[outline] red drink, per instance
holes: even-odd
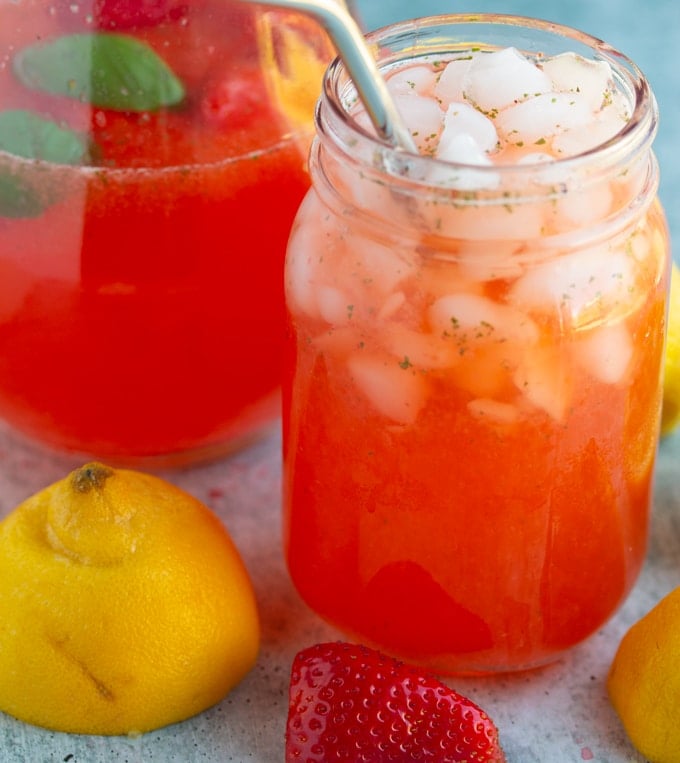
[[[313,189],[301,207],[289,245],[286,281],[291,341],[284,398],[286,549],[290,574],[303,597],[318,613],[357,639],[443,672],[479,672],[525,668],[550,661],[594,632],[616,611],[634,584],[644,558],[659,423],[668,251],[664,215],[655,199],[656,167],[648,146],[654,131],[654,105],[643,94],[630,148],[560,161],[560,146],[587,139],[611,117],[615,135],[629,117],[616,111],[617,90],[599,89],[598,123],[562,127],[581,105],[593,72],[614,83],[609,70],[569,55],[516,64],[529,70],[534,95],[549,71],[548,102],[561,100],[555,81],[573,67],[587,80],[563,99],[568,112],[531,141],[502,125],[519,123],[510,106],[489,110],[478,130],[480,110],[442,103],[444,130],[411,129],[423,152],[436,155],[456,143],[446,131],[465,115],[467,165],[394,154],[375,164],[376,145],[324,105],[320,135],[312,154]],[[417,26],[423,59],[394,65],[409,35],[381,38],[383,56],[391,64],[389,83],[407,119],[425,120],[454,78],[452,70],[479,54],[479,72],[495,60],[459,44],[444,52],[442,38],[482,40],[487,32],[458,20]],[[352,102],[337,71],[331,85],[343,104]],[[499,130],[475,161],[478,144],[491,128]],[[439,48],[428,57],[428,30]],[[538,51],[552,46],[537,34]],[[470,76],[468,94],[479,83]]]
[[[187,453],[217,453],[254,435],[278,415],[283,305],[280,270],[291,220],[309,182],[304,157],[311,129],[311,110],[328,50],[309,23],[286,14],[270,14],[221,0],[129,4],[96,0],[93,5],[39,2],[4,5],[0,10],[0,96],[4,111],[27,113],[86,140],[85,154],[78,161],[38,161],[44,156],[18,156],[17,136],[0,134],[0,181],[15,183],[9,194],[19,205],[0,202],[0,415],[23,433],[55,447],[120,459],[187,460]],[[148,108],[92,103],[96,96],[71,97],[31,79],[30,65],[47,75],[26,51],[86,35],[124,35],[154,52],[185,90],[174,102]],[[308,78],[290,89],[304,61]]]

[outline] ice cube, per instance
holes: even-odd
[[[616,135],[625,126],[626,119],[614,110],[607,110],[600,113],[594,118],[581,126],[573,127],[555,136],[552,142],[553,151],[561,158],[578,155],[605,143]]]
[[[521,165],[536,164],[542,164],[554,162],[556,158],[546,151],[533,151],[523,155],[518,161],[517,164]]]
[[[516,256],[517,244],[510,242],[492,242],[468,241],[461,244],[459,267],[462,275],[473,282],[484,283],[501,279],[517,279],[524,271],[524,266],[520,258]]]
[[[410,94],[398,94],[393,97],[395,105],[405,124],[413,137],[418,149],[424,153],[430,152],[438,139],[442,129],[444,113],[437,101],[433,98]]]
[[[615,114],[621,120],[626,122],[630,119],[632,108],[629,97],[620,91],[617,90],[610,93],[600,112],[601,115],[610,114]]]
[[[286,261],[284,282],[287,302],[292,309],[300,310],[313,317],[318,317],[319,312],[316,297],[316,275],[318,266],[323,257],[323,241],[311,219],[317,216],[318,202],[313,194],[308,194],[303,201],[299,211],[299,216],[292,229]]]
[[[389,295],[376,314],[376,318],[380,321],[388,320],[393,317],[406,302],[406,297],[403,291],[398,291]]]
[[[508,297],[511,303],[523,309],[545,312],[548,317],[557,318],[576,328],[584,328],[612,318],[613,313],[621,317],[633,309],[635,297],[633,260],[620,250],[611,250],[606,245],[568,253],[553,258],[531,268],[513,285]]]
[[[560,356],[558,350],[545,347],[536,347],[525,353],[513,377],[515,385],[530,405],[546,412],[554,419],[559,422],[564,420],[571,402],[572,392],[572,385],[569,372],[564,358]]]
[[[588,332],[578,341],[576,349],[580,365],[590,372],[596,379],[608,384],[614,384],[620,382],[624,377],[633,356],[633,343],[627,328],[622,322],[611,325],[606,325]]]
[[[630,240],[629,251],[636,261],[641,263],[645,262],[651,251],[651,242],[647,230],[643,228],[637,230],[631,235]]]
[[[437,82],[434,88],[434,95],[444,104],[449,104],[452,102],[462,102],[464,98],[464,79],[475,57],[475,54],[470,54],[451,60],[438,76]]]
[[[475,398],[494,399],[507,394],[510,376],[517,366],[517,357],[519,348],[509,343],[477,345],[472,348],[465,345],[461,346],[459,361],[449,372],[456,387],[470,394]]]
[[[415,65],[406,68],[394,70],[394,73],[388,73],[386,79],[388,89],[394,95],[414,94],[421,95],[425,95],[429,94],[433,91],[438,75],[431,67],[420,65]]]
[[[537,151],[531,150],[520,157],[516,164],[521,165],[542,165],[536,170],[539,174],[541,182],[545,184],[551,184],[560,188],[566,188],[573,178],[573,169],[561,163],[556,161],[557,157],[550,153],[552,142],[545,144],[546,149],[542,148]]]
[[[460,133],[448,137],[445,145],[438,147],[437,159],[443,162],[454,163],[459,166],[449,166],[445,164],[438,164],[431,169],[428,175],[429,182],[442,186],[467,191],[496,188],[499,183],[499,175],[495,172],[473,170],[472,165],[477,165],[481,167],[492,167],[493,163],[486,153],[478,144],[472,136],[466,133]]]
[[[463,241],[468,240],[486,242],[490,248],[499,246],[505,249],[514,249],[521,241],[522,245],[542,235],[546,210],[545,205],[537,204],[531,200],[527,203],[514,203],[510,198],[502,204],[487,205],[462,202],[458,199],[437,198],[425,201],[419,208],[424,219],[432,231],[439,235]],[[481,171],[466,168],[466,172],[482,175]]]
[[[509,143],[535,143],[561,132],[590,123],[594,119],[585,99],[576,94],[554,93],[544,93],[529,98],[506,109],[499,114],[496,120],[497,129]]]
[[[400,199],[391,190],[382,177],[359,170],[352,162],[339,162],[333,166],[333,180],[340,196],[352,199],[357,208],[383,219],[390,219],[395,216],[403,215],[403,206]]]
[[[527,344],[537,342],[539,331],[536,325],[527,315],[516,309],[480,295],[460,293],[447,295],[436,300],[428,311],[429,322],[435,332],[454,339],[455,344],[460,348],[470,345],[485,343],[501,343],[512,340]]]
[[[578,93],[584,97],[592,111],[598,111],[610,97],[614,85],[611,67],[606,61],[597,61],[586,58],[573,52],[565,52],[544,61],[542,68],[550,79],[554,90],[574,93]]]
[[[404,360],[401,364],[389,356],[372,355],[356,352],[348,358],[348,369],[355,384],[379,414],[401,424],[413,424],[426,401],[426,389],[424,377]]]
[[[438,297],[453,293],[482,293],[484,286],[479,280],[466,274],[461,267],[465,264],[465,254],[457,246],[451,250],[440,251],[434,248],[426,252],[418,279],[418,283],[429,302]]]
[[[353,279],[365,284],[369,289],[385,297],[392,293],[399,285],[416,273],[416,259],[413,253],[405,248],[394,246],[387,246],[364,235],[363,230],[348,232],[345,238],[346,248],[353,258],[352,267]]]
[[[440,158],[448,158],[447,153],[448,148],[453,139],[461,135],[466,135],[473,139],[475,143],[481,151],[489,153],[496,149],[498,144],[498,136],[493,122],[486,116],[469,104],[465,103],[453,103],[448,106],[444,118],[444,125],[438,145],[437,154]],[[455,161],[462,161],[458,157]]]
[[[557,199],[553,208],[556,217],[555,224],[558,230],[572,230],[576,227],[581,227],[593,225],[607,216],[611,208],[613,199],[610,184],[601,182],[596,186],[591,188],[569,187],[566,193]]]
[[[551,82],[549,77],[515,48],[511,47],[477,56],[464,76],[465,97],[483,111],[493,114],[510,105],[541,93],[545,93],[551,91]]]
[[[384,345],[388,352],[402,365],[409,365],[420,370],[439,369],[453,366],[460,357],[453,345],[440,337],[426,332],[413,330],[399,324],[395,324],[382,329]]]
[[[340,289],[330,286],[320,285],[317,290],[316,298],[321,318],[331,325],[337,326],[341,326],[347,323],[350,319],[353,312],[353,300],[345,295]]]

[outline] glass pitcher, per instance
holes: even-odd
[[[283,306],[281,264],[292,218],[309,184],[306,164],[313,108],[332,47],[312,21],[291,12],[221,0],[25,0],[0,6],[0,417],[19,433],[54,448],[126,463],[177,464],[218,455],[245,444],[278,418]]]

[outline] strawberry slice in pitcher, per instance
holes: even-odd
[[[189,3],[185,0],[84,0],[73,2],[66,0],[58,0],[54,6],[58,17],[61,21],[85,24],[98,29],[112,31],[120,31],[151,26],[166,22],[180,20],[186,17],[189,11]]]

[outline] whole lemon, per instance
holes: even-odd
[[[607,685],[610,698],[632,743],[652,763],[678,763],[680,757],[680,587],[669,594],[653,609],[629,629],[620,643],[609,673]]]
[[[88,734],[136,734],[189,718],[219,701],[254,667],[259,647],[259,623],[252,585],[238,552],[218,518],[199,501],[160,478],[128,470],[117,470],[92,462],[26,500],[0,523],[0,710],[29,723],[60,731]]]
[[[666,435],[675,429],[680,422],[680,269],[674,261],[672,268],[670,293],[669,302],[667,339],[665,355],[664,391],[661,435]]]

